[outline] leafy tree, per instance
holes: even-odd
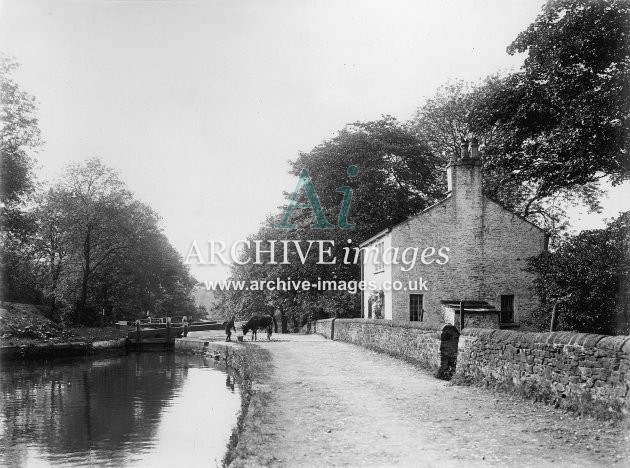
[[[596,182],[609,176],[616,184],[627,177],[629,96],[628,64],[629,2],[625,1],[550,0],[534,23],[507,48],[509,53],[526,52],[528,56],[521,71],[504,77],[490,77],[481,86],[471,87],[458,83],[442,90],[420,110],[411,125],[402,125],[389,116],[378,121],[351,125],[291,163],[291,172],[298,177],[305,168],[309,172],[327,219],[335,221],[342,199],[336,187],[348,186],[354,189],[350,222],[357,226],[352,230],[332,230],[315,233],[310,227],[316,220],[311,210],[294,211],[292,222],[297,228],[286,236],[297,239],[312,239],[318,233],[336,241],[335,255],[339,256],[350,234],[355,245],[377,232],[430,205],[444,195],[445,183],[438,168],[459,150],[459,139],[472,133],[482,138],[486,194],[516,212],[552,231],[559,231],[564,221],[563,205],[577,199],[597,210],[600,192]],[[245,307],[245,299],[257,307],[270,303],[296,314],[320,314],[346,303],[346,294],[313,295],[230,292],[225,306]],[[360,275],[357,265],[303,265],[293,263],[289,266],[267,266],[263,269],[235,266],[232,273],[235,278],[265,277],[280,274],[297,278],[356,279]],[[253,237],[263,239],[278,221],[271,220]],[[359,175],[352,179],[346,171],[351,164],[359,167]],[[307,202],[304,197],[294,202]]]
[[[473,131],[487,132],[491,130],[502,134],[501,149],[504,156],[494,161],[494,167],[518,182],[535,182],[538,196],[551,196],[561,190],[586,185],[607,176],[616,184],[628,178],[628,136],[630,113],[630,3],[626,0],[549,0],[537,18],[507,49],[510,54],[521,52],[527,53],[522,70],[499,81],[473,110],[474,121],[471,125]]]
[[[27,93],[21,90],[11,76],[18,66],[16,62],[5,56],[0,56],[0,119],[2,123],[0,130],[0,273],[2,285],[1,299],[23,299],[29,301],[38,301],[40,297],[35,287],[35,274],[29,264],[23,260],[30,250],[26,241],[34,229],[33,219],[24,211],[24,203],[34,189],[33,167],[35,162],[34,153],[41,143],[37,117],[35,99]]]
[[[433,154],[430,147],[414,133],[412,128],[399,122],[391,116],[385,116],[381,120],[364,123],[357,122],[341,130],[337,136],[320,144],[308,153],[301,153],[295,161],[291,162],[291,173],[298,177],[303,168],[308,170],[328,219],[336,221],[341,203],[341,194],[335,190],[341,186],[353,186],[351,220],[355,227],[351,232],[358,240],[362,240],[416,212],[420,211],[444,196],[446,183],[438,176],[442,160]],[[296,221],[299,225],[306,227],[311,225],[312,211],[305,210]],[[358,174],[355,178],[348,175],[348,168],[353,165],[358,168]]]
[[[37,266],[38,278],[38,284],[46,302],[50,305],[50,316],[54,317],[58,309],[57,292],[62,272],[70,266],[66,264],[71,258],[73,247],[70,225],[70,214],[67,208],[69,201],[68,193],[58,190],[51,189],[44,195],[40,195],[37,200],[37,208],[30,214],[35,224],[34,234],[27,241],[32,250],[31,256],[38,260],[33,263]]]
[[[20,245],[26,247],[21,259],[35,274],[35,288],[50,305],[52,316],[58,311],[65,316],[69,310],[74,310],[73,322],[98,324],[102,313],[111,318],[135,318],[150,312],[154,315],[192,315],[196,312],[191,295],[194,281],[179,255],[162,232],[157,214],[148,206],[134,199],[115,171],[96,159],[69,165],[62,179],[38,198],[37,206],[30,214],[34,221],[34,233]]]
[[[134,202],[130,193],[113,170],[105,166],[97,159],[92,159],[84,163],[73,163],[68,166],[64,177],[59,184],[58,190],[65,193],[65,205],[68,213],[66,229],[70,230],[75,246],[80,246],[80,256],[82,269],[80,291],[80,295],[77,305],[77,322],[81,323],[81,315],[86,310],[90,279],[107,258],[116,252],[129,248],[144,226],[135,222],[143,219],[133,211]]]
[[[419,107],[411,123],[421,139],[429,145],[434,154],[441,156],[443,164],[447,163],[449,159],[459,157],[462,139],[467,138],[471,132],[471,112],[481,97],[483,88],[458,80],[446,84],[438,88],[435,94]],[[483,146],[488,145],[493,136],[491,131],[477,136]],[[494,83],[495,78],[487,78],[483,87],[491,87]]]
[[[536,288],[542,304],[534,316],[533,323],[542,329],[548,329],[551,317],[551,311],[556,301],[560,301],[560,329],[589,333],[613,334],[617,333],[626,334],[630,332],[630,320],[628,304],[630,280],[630,212],[626,212],[608,224],[605,229],[584,231],[574,236],[568,236],[556,251],[544,253],[530,261],[531,271],[537,274]]]
[[[39,274],[35,265],[30,261],[33,250],[31,245],[23,240],[21,237],[14,237],[3,233],[3,242],[0,242],[1,261],[0,268],[1,281],[0,286],[0,300],[5,301],[23,302],[37,304],[44,300],[44,295],[39,287]]]
[[[159,218],[150,207],[135,200],[116,172],[97,159],[69,165],[62,179],[45,192],[35,194],[33,169],[35,151],[41,143],[34,98],[21,90],[11,76],[18,64],[8,58],[0,56],[0,94],[2,126],[0,136],[0,239],[2,299],[49,303],[51,317],[74,307],[76,323],[92,322],[104,310],[111,316],[134,317],[147,311],[163,315],[192,315],[197,312],[191,297],[194,281],[179,255],[166,238],[159,224]]]
[[[478,86],[457,82],[445,86],[417,112],[414,123],[418,132],[437,154],[442,154],[445,159],[457,153],[460,139],[474,134],[482,140],[485,192],[511,210],[537,223],[553,233],[562,229],[566,222],[563,207],[578,202],[587,204],[591,210],[598,210],[601,192],[596,182],[607,176],[616,184],[628,177],[628,136],[630,111],[630,1],[549,0],[537,18],[508,48],[508,54],[527,53],[521,71],[503,77],[491,76]]]
[[[32,169],[34,164],[33,151],[39,147],[41,143],[37,117],[35,99],[27,93],[21,90],[11,75],[19,65],[6,56],[0,56],[0,102],[2,127],[0,131],[0,201],[6,208],[20,201],[21,197],[31,192],[34,188],[33,174]]]
[[[200,305],[195,308],[194,312],[191,316],[193,320],[207,320],[208,318],[208,311],[205,305]]]
[[[387,116],[378,121],[352,124],[340,131],[337,136],[320,144],[308,153],[302,153],[291,164],[291,173],[299,177],[303,170],[307,170],[327,220],[332,224],[337,222],[344,195],[336,190],[345,186],[354,189],[348,221],[355,226],[351,229],[311,229],[316,220],[313,210],[293,210],[289,221],[295,229],[278,229],[287,207],[282,207],[280,212],[268,218],[251,240],[288,240],[303,241],[321,239],[332,240],[336,243],[331,254],[338,259],[335,265],[318,265],[316,256],[311,254],[303,265],[294,249],[290,251],[289,264],[233,265],[231,280],[275,280],[276,278],[315,282],[320,278],[328,280],[360,280],[360,265],[354,263],[352,253],[347,264],[343,262],[346,247],[355,247],[379,231],[431,205],[444,196],[445,183],[438,178],[440,160],[410,127],[402,124],[392,117]],[[297,328],[306,317],[339,316],[357,316],[360,296],[343,291],[265,291],[222,291],[218,293],[221,307],[243,317],[263,311],[279,310],[284,331],[289,321]],[[304,203],[308,200],[303,190],[296,202]],[[253,242],[251,248],[244,250],[243,255],[252,258]],[[348,170],[352,165],[359,169],[357,174]],[[287,199],[291,199],[292,193],[286,193]]]
[[[439,88],[435,95],[418,109],[412,123],[420,138],[427,142],[435,154],[441,155],[444,165],[452,158],[457,158],[460,152],[462,139],[470,139],[473,135],[480,140],[484,167],[484,193],[510,210],[541,226],[551,233],[556,233],[566,227],[566,206],[584,203],[593,211],[600,209],[599,200],[602,192],[595,183],[559,188],[552,192],[542,190],[545,181],[520,177],[520,171],[506,166],[505,160],[509,160],[512,155],[506,154],[504,146],[510,137],[501,126],[487,126],[481,131],[478,125],[480,112],[487,112],[488,97],[504,86],[503,79],[497,76],[490,76],[477,86],[461,81],[455,81]]]
[[[89,296],[91,304],[97,304],[100,309],[105,309],[108,315],[123,318],[135,318],[145,315],[147,311],[154,316],[196,316],[198,311],[194,305],[191,295],[195,282],[177,252],[162,232],[155,217],[145,208],[145,214],[148,218],[142,232],[128,248],[117,251],[107,258],[96,272],[93,278]]]

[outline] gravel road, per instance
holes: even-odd
[[[314,335],[274,335],[274,342],[256,342],[271,353],[273,368],[264,385],[270,392],[270,402],[261,420],[247,425],[242,437],[245,447],[257,448],[234,462],[234,466],[489,466],[629,466],[630,444],[627,429],[587,418],[580,418],[543,405],[473,387],[453,386],[406,362],[346,343],[330,341]]]

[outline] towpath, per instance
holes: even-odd
[[[453,386],[406,362],[350,344],[328,340],[315,335],[274,335],[272,342],[259,341],[256,345],[268,350],[272,357],[273,370],[266,380],[271,397],[262,419],[246,426],[242,438],[243,446],[250,451],[234,461],[237,466],[489,466],[628,466],[630,450],[629,436],[626,430],[588,418],[580,418],[546,406],[473,387]]]

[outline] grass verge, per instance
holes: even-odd
[[[53,322],[44,316],[44,307],[26,304],[4,303],[4,307],[0,307],[0,339],[3,346],[17,346],[60,343],[74,341],[90,343],[96,341],[103,341],[119,339],[127,336],[127,329],[119,329],[114,326],[98,327],[65,328],[58,324]]]
[[[245,345],[227,349],[225,357],[226,365],[230,367],[236,372],[241,391],[241,409],[228,443],[226,453],[222,461],[223,466],[240,466],[239,460],[247,460],[256,455],[260,452],[258,444],[243,435],[247,427],[261,427],[268,414],[267,410],[270,405],[271,393],[268,389],[267,380],[272,368],[270,352],[254,345]]]

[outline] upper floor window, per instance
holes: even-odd
[[[374,260],[375,264],[375,272],[379,272],[383,271],[385,267],[384,262],[383,256],[384,252],[384,242],[380,242],[375,245],[375,256]]]

